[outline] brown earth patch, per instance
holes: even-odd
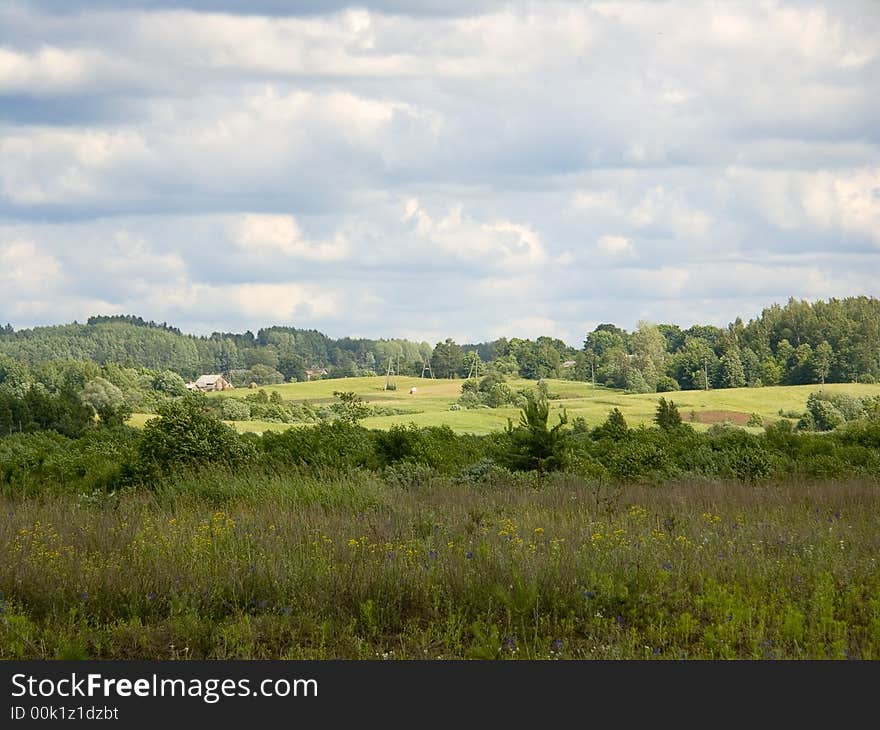
[[[750,418],[750,414],[741,412],[716,410],[708,410],[685,414],[684,420],[688,420],[692,422],[709,423],[720,423],[729,422],[741,426],[745,426],[748,422]]]

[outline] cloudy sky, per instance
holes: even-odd
[[[200,333],[282,324],[318,328],[333,336],[402,336],[433,341],[450,335],[461,341],[550,334],[577,345],[599,321],[634,327],[637,321],[723,324],[791,296],[810,299],[880,293],[880,2],[495,2],[491,0],[387,0],[351,5],[341,1],[223,0],[4,0],[0,5],[0,321],[23,327],[85,319],[95,313],[131,313]]]

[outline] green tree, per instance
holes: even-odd
[[[0,353],[0,388],[12,394],[19,396],[23,396],[27,391],[30,386],[30,379],[27,367],[8,356]]]
[[[615,407],[610,411],[606,421],[594,430],[593,435],[595,439],[609,438],[615,440],[619,440],[626,437],[629,430],[625,419],[621,411]]]
[[[465,366],[465,356],[462,348],[449,337],[444,342],[438,343],[435,347],[431,357],[431,367],[436,377],[441,378],[453,378],[461,374]]]
[[[251,367],[246,377],[251,381],[261,385],[267,385],[278,384],[284,382],[284,376],[278,371],[272,368],[267,365],[258,363]]]
[[[564,411],[559,417],[559,423],[548,429],[549,403],[541,394],[530,391],[526,395],[526,403],[521,411],[519,424],[516,428],[509,419],[507,433],[510,444],[504,458],[510,469],[525,471],[537,471],[541,473],[562,469],[566,462],[566,433],[562,430],[568,420]]]
[[[220,414],[222,419],[232,421],[245,421],[251,418],[251,409],[249,404],[241,399],[233,398],[225,398],[221,400],[220,409]]]
[[[740,388],[746,386],[746,380],[745,373],[740,353],[738,348],[734,346],[729,348],[720,359],[720,374],[721,386],[724,388]]]
[[[81,393],[81,400],[93,409],[103,423],[110,425],[121,425],[131,414],[124,395],[119,388],[107,380],[99,377],[89,381]]]
[[[240,466],[255,457],[255,449],[238,435],[235,430],[225,424],[210,411],[206,398],[201,395],[189,394],[181,398],[162,404],[158,409],[158,417],[148,420],[143,430],[138,448],[140,476],[149,478],[157,473],[167,473],[180,468],[198,469],[209,465]]]
[[[163,370],[155,375],[151,384],[152,389],[170,396],[181,396],[187,393],[185,381],[180,375],[170,370]]]
[[[658,400],[658,404],[653,421],[663,430],[668,431],[674,430],[682,425],[682,420],[677,407],[672,400],[667,401],[663,396]]]
[[[353,392],[346,392],[334,391],[333,395],[339,400],[331,405],[331,409],[336,415],[339,420],[347,424],[354,426],[361,420],[368,417],[371,413],[371,407],[359,396]]]
[[[648,389],[642,392],[655,392],[659,376],[665,372],[667,357],[667,341],[663,334],[657,326],[644,321],[640,321],[637,329],[631,336],[631,343],[635,366],[641,373]]]
[[[813,353],[811,364],[814,376],[820,383],[824,384],[826,379],[830,373],[834,354],[831,346],[825,339],[817,345]]]

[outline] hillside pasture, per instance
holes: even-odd
[[[785,414],[802,413],[810,393],[821,389],[860,397],[880,395],[880,385],[840,384],[784,386],[641,394],[631,394],[583,382],[564,380],[546,380],[550,392],[560,397],[551,402],[551,419],[564,410],[570,419],[583,418],[591,427],[603,422],[612,408],[619,408],[631,426],[652,423],[658,399],[662,396],[676,404],[683,419],[699,429],[705,429],[716,423],[730,422],[742,426],[756,413],[766,424],[781,420],[780,411]],[[393,425],[414,423],[419,426],[447,425],[458,433],[485,434],[505,428],[509,419],[518,421],[519,411],[516,407],[449,410],[461,393],[462,379],[424,379],[413,377],[395,377],[396,390],[385,390],[385,376],[320,380],[264,386],[265,393],[278,392],[283,400],[320,405],[335,402],[334,391],[353,391],[373,405],[404,411],[395,415],[370,417],[361,422],[368,428],[387,429]],[[242,432],[258,432],[289,429],[289,424],[270,423],[261,421],[229,422]],[[222,397],[243,398],[257,391],[245,388],[207,394],[211,398]],[[507,383],[513,390],[535,387],[536,381],[513,379]],[[134,414],[129,422],[140,428],[150,416],[146,414]],[[417,393],[409,394],[414,386]]]

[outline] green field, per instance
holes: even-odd
[[[397,390],[384,390],[385,376],[311,381],[263,387],[267,393],[277,391],[285,401],[309,402],[314,405],[334,402],[333,391],[354,391],[370,403],[407,411],[399,415],[372,417],[364,420],[363,425],[369,428],[386,429],[393,425],[414,423],[419,426],[449,425],[455,432],[481,434],[503,429],[509,419],[517,420],[519,412],[516,408],[449,410],[460,394],[463,380],[440,380],[400,377],[395,379]],[[696,428],[707,428],[710,424],[728,421],[742,424],[755,412],[767,422],[780,420],[779,412],[803,412],[809,393],[821,389],[863,397],[880,395],[880,385],[846,384],[828,384],[677,392],[661,394],[675,402],[685,421],[693,420]],[[561,397],[551,403],[554,410],[565,409],[571,419],[583,417],[589,425],[599,425],[613,408],[619,408],[631,425],[650,424],[660,394],[630,394],[587,383],[564,380],[547,380],[551,392]],[[243,432],[258,432],[289,429],[289,424],[243,421],[230,424]],[[208,397],[227,397],[242,398],[255,391],[241,388],[221,393],[211,393]],[[507,382],[512,389],[535,387],[535,381],[517,379]],[[152,416],[136,412],[129,421],[132,425],[141,426]],[[409,394],[414,386],[417,393]]]

